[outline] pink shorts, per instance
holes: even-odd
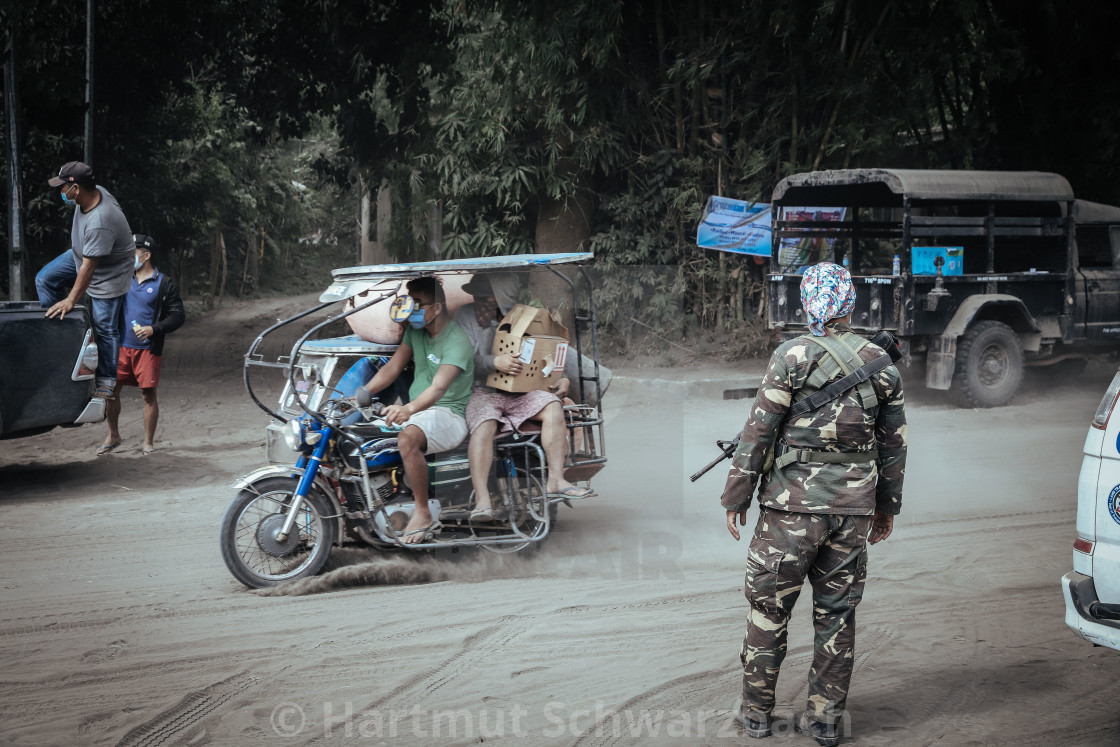
[[[138,386],[143,389],[158,387],[161,369],[161,356],[153,354],[149,349],[140,350],[122,347],[119,350],[117,376],[117,381],[122,385]]]
[[[484,421],[494,420],[499,422],[499,434],[519,430],[524,422],[534,417],[552,402],[561,402],[557,396],[545,390],[538,390],[522,393],[508,393],[485,387],[475,387],[473,391],[466,410],[466,419],[469,430],[472,434]]]

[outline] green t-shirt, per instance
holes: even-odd
[[[435,339],[426,330],[407,327],[402,342],[412,349],[415,366],[414,379],[409,391],[410,399],[414,400],[431,385],[437,370],[444,364],[454,365],[462,371],[454,380],[436,405],[446,407],[463,416],[471,394],[474,375],[474,352],[471,342],[460,326],[453,319]]]

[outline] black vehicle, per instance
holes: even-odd
[[[796,174],[781,181],[773,192],[772,206],[773,244],[768,289],[769,325],[791,336],[804,331],[805,321],[798,296],[802,268],[823,260],[848,265],[859,290],[852,327],[865,331],[890,330],[900,337],[908,353],[926,357],[926,386],[954,392],[961,404],[983,407],[1007,405],[1019,387],[1025,365],[1049,365],[1066,359],[1115,353],[1120,342],[1120,208],[1075,199],[1067,179],[1053,173],[875,169],[853,169]]]
[[[38,302],[0,302],[0,435],[0,439],[30,436],[48,431],[57,426],[71,426],[102,421],[105,415],[105,399],[91,397],[98,358],[89,315],[85,307],[77,305],[63,320],[46,318]]]

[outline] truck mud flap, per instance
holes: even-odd
[[[956,337],[942,336],[931,337],[929,350],[927,356],[926,383],[927,388],[939,390],[950,390],[956,363],[956,352],[957,342]]]

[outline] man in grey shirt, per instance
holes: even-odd
[[[63,203],[76,207],[71,230],[71,248],[50,262],[36,275],[36,286],[41,306],[47,308],[46,317],[63,319],[88,292],[93,326],[97,337],[98,359],[95,396],[110,397],[115,386],[120,338],[120,318],[124,298],[129,289],[135,260],[135,245],[132,232],[116,199],[103,187],[97,186],[92,169],[84,163],[74,161],[64,165],[57,176],[47,181],[51,187],[58,187]]]

